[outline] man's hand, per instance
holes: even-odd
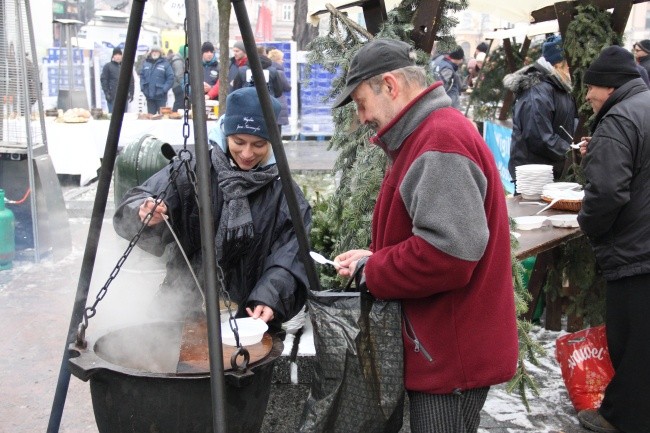
[[[585,144],[581,144],[580,149],[579,149],[581,157],[585,157],[587,150],[588,145],[591,140],[592,137],[582,137],[582,142]]]
[[[139,212],[139,217],[143,223],[146,217],[155,207],[155,211],[152,216],[147,225],[150,226],[156,225],[162,222],[165,217],[166,219],[167,210],[167,206],[163,201],[155,200],[151,197],[149,197],[140,205]]]
[[[253,310],[249,307],[246,308],[246,311],[250,317],[255,318],[259,318],[263,320],[266,324],[274,318],[274,313],[273,309],[265,305],[260,304],[260,305],[255,306]]]
[[[334,258],[334,261],[340,264],[340,266],[337,270],[339,275],[345,277],[350,277],[354,272],[356,268],[358,262],[361,258],[373,255],[371,251],[360,249],[356,250],[350,250],[339,255]]]

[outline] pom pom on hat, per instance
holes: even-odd
[[[224,134],[228,136],[236,134],[251,134],[265,139],[270,140],[262,109],[256,89],[253,87],[245,87],[228,94],[226,110],[223,121]],[[271,100],[276,119],[281,111],[281,106],[277,99],[271,97]]]
[[[551,36],[542,44],[542,55],[552,66],[564,60],[564,56],[562,44],[562,40],[560,36]]]
[[[637,68],[633,55],[624,48],[613,45],[602,50],[600,54],[591,64],[585,73],[583,82],[586,84],[602,87],[608,87],[617,88],[636,78],[640,78],[640,74]]]

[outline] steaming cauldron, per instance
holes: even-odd
[[[107,334],[99,338],[91,349],[81,349],[74,345],[70,346],[71,354],[69,364],[71,373],[83,381],[89,381],[95,418],[100,433],[140,432],[145,433],[208,433],[212,432],[212,410],[209,366],[204,372],[189,368],[188,373],[178,373],[183,322],[156,322],[124,328]],[[268,401],[274,360],[282,354],[283,344],[279,337],[265,335],[270,352],[259,361],[250,363],[246,373],[225,371],[226,421],[228,432],[256,432],[260,430]],[[229,364],[224,363],[224,370],[230,368]]]

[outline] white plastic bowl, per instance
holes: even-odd
[[[554,227],[569,228],[575,228],[579,227],[577,219],[577,214],[562,214],[558,215],[555,215],[548,217],[549,220]]]
[[[246,318],[240,318],[236,319],[240,343],[243,346],[248,346],[256,344],[262,340],[264,334],[268,329],[268,325],[262,320],[248,317]],[[221,323],[222,342],[227,345],[236,346],[235,337],[233,331],[231,330],[229,321]]]
[[[516,229],[521,230],[531,230],[541,228],[543,224],[547,218],[546,216],[538,216],[523,216],[514,218],[516,225]]]

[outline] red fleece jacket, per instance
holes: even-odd
[[[371,255],[365,267],[366,282],[371,293],[379,299],[401,299],[405,320],[403,331],[405,354],[405,387],[410,390],[439,394],[487,386],[508,381],[515,373],[518,355],[518,346],[512,277],[509,226],[504,192],[493,156],[473,125],[458,111],[450,107],[435,109],[431,112],[420,108],[426,118],[399,142],[383,142],[391,130],[399,129],[425,97],[431,103],[436,100],[433,92],[438,86],[434,84],[415,100],[372,140],[388,153],[392,163],[384,178],[373,215]]]

